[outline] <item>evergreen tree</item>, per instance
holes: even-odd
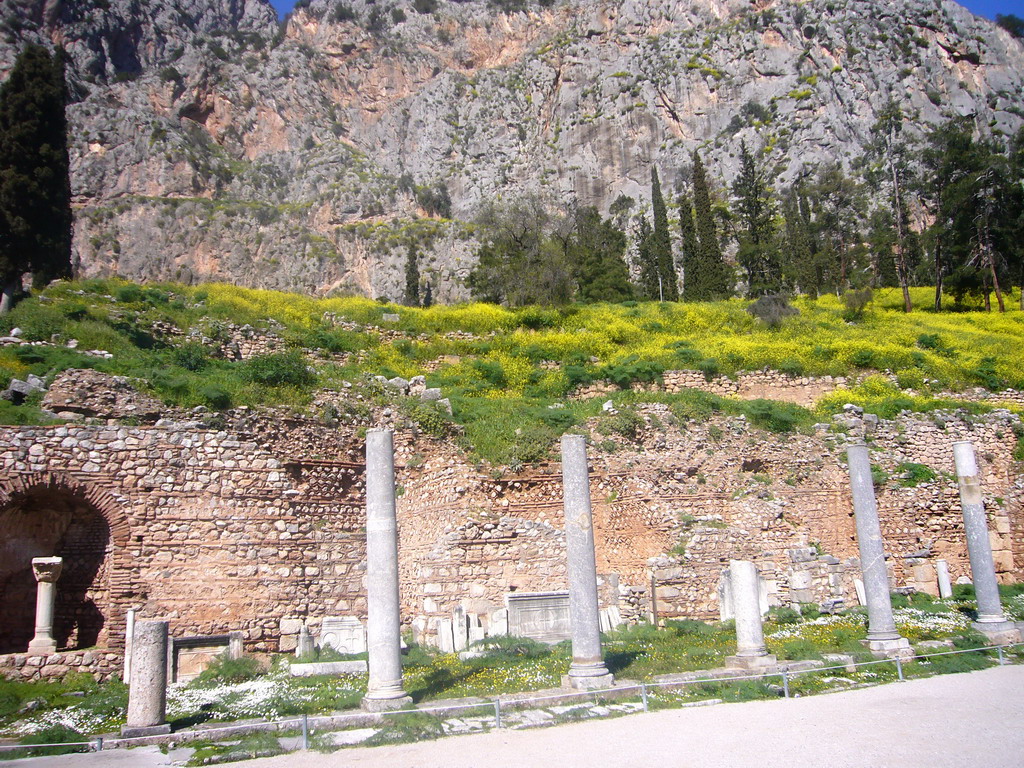
[[[660,300],[671,301],[678,301],[678,287],[673,258],[666,206],[664,200],[656,167],[651,168],[652,186],[652,209],[653,227],[651,248],[653,261],[656,265],[658,282],[658,291],[657,296]]]
[[[599,301],[618,302],[632,299],[633,293],[624,256],[626,245],[626,235],[609,219],[603,219],[594,206],[575,209],[572,216],[573,228],[568,242],[569,260],[574,265],[577,287],[577,298],[582,301],[593,302]]]
[[[408,306],[420,306],[420,277],[418,265],[418,248],[414,242],[410,242],[408,246],[405,274],[404,304]]]
[[[70,275],[72,220],[65,110],[65,89],[62,53],[52,57],[43,46],[29,45],[18,57],[8,78],[0,89],[0,283],[3,293],[0,303],[0,313],[8,310],[24,273],[32,272],[34,285],[40,287],[54,279]]]
[[[634,234],[637,254],[636,258],[639,269],[637,292],[641,298],[652,300],[659,300],[659,274],[656,250],[654,246],[653,232],[650,223],[645,215],[641,214],[636,220]]]
[[[426,281],[425,285],[422,306],[425,308],[432,306],[434,302],[432,292],[432,287],[430,281]]]
[[[906,116],[897,102],[891,100],[885,106],[871,129],[872,139],[867,147],[865,158],[868,164],[868,178],[878,190],[885,192],[895,238],[893,243],[892,256],[897,280],[903,294],[905,312],[911,312],[912,306],[909,290],[911,270],[908,236],[909,232],[906,196],[910,173],[910,146],[902,134],[903,123]]]
[[[863,187],[857,180],[847,175],[840,164],[834,163],[821,167],[806,196],[813,201],[812,241],[816,243],[819,255],[817,259],[821,276],[820,290],[829,289],[841,294],[853,284],[862,282],[859,276],[852,274],[858,269],[857,256],[863,240],[859,228],[866,206]]]
[[[812,297],[817,297],[819,284],[818,273],[807,222],[801,209],[799,188],[792,188],[786,198],[783,204],[783,214],[785,225],[788,256],[786,271],[788,280],[800,291]]]
[[[681,261],[683,268],[683,299],[692,300],[690,288],[688,287],[691,273],[695,274],[697,269],[696,264],[699,257],[696,231],[694,221],[693,207],[689,196],[684,192],[680,192],[678,196],[678,203],[680,222],[682,249]]]
[[[702,301],[713,300],[728,297],[732,292],[732,278],[731,271],[724,261],[718,239],[705,170],[698,153],[693,151],[693,189],[695,220],[698,243],[697,254],[692,275],[688,276],[687,299]]]
[[[781,277],[778,256],[774,240],[774,204],[773,195],[764,170],[747,148],[745,142],[741,142],[741,162],[740,171],[733,185],[733,193],[741,226],[737,259],[746,272],[749,293],[754,296],[778,293],[781,287]]]

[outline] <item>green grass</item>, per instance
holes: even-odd
[[[0,384],[31,373],[50,378],[66,368],[87,367],[136,379],[167,405],[221,410],[234,406],[281,405],[301,412],[308,409],[315,386],[339,387],[343,379],[358,383],[366,376],[426,376],[429,386],[441,386],[455,410],[451,421],[434,409],[409,406],[407,415],[428,434],[444,437],[461,431],[460,445],[474,458],[514,467],[547,459],[556,437],[598,415],[604,398],[586,404],[567,400],[578,385],[604,379],[624,388],[636,382],[657,382],[668,369],[698,369],[710,377],[766,367],[801,375],[853,375],[891,369],[901,386],[879,377],[824,397],[813,412],[790,404],[766,401],[737,401],[694,392],[662,397],[623,390],[611,396],[617,407],[664,401],[681,422],[721,413],[745,416],[755,427],[778,432],[802,431],[850,401],[887,418],[902,410],[929,411],[959,407],[963,402],[935,398],[936,391],[974,386],[1024,388],[1024,371],[1013,362],[1024,357],[1024,315],[1014,308],[1005,313],[927,311],[932,296],[927,288],[911,291],[918,308],[910,315],[901,312],[898,292],[882,293],[857,322],[848,323],[842,303],[833,296],[793,301],[799,312],[771,329],[745,311],[750,302],[738,299],[709,303],[636,303],[509,308],[482,304],[410,308],[359,298],[317,298],[215,284],[192,287],[169,284],[137,285],[112,279],[60,282],[19,304],[0,321],[0,334],[18,325],[27,339],[80,342],[77,351],[62,347],[0,348]],[[242,363],[213,358],[210,346],[157,332],[162,323],[222,340],[227,323],[272,327],[287,345],[285,351]],[[47,422],[35,401],[20,407],[0,403],[0,424],[35,424]],[[615,423],[605,423],[606,439],[633,441],[643,426],[627,413]],[[87,349],[103,349],[115,355],[109,360],[84,355]],[[373,329],[375,325],[404,333],[396,340]],[[335,327],[330,316],[362,327]],[[985,405],[968,404],[974,413],[989,410]],[[383,321],[384,314],[398,314],[398,323]],[[300,353],[309,352],[313,371]]]

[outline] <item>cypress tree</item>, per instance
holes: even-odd
[[[640,215],[637,221],[634,238],[637,244],[637,262],[639,266],[639,281],[637,285],[637,291],[640,297],[655,300],[659,299],[659,288],[658,281],[659,275],[656,255],[653,245],[653,233],[650,223],[645,215]]]
[[[624,257],[626,246],[626,236],[611,219],[603,219],[595,207],[582,207],[573,212],[573,229],[568,245],[570,260],[574,265],[579,299],[586,301],[598,301],[617,302],[634,298]]]
[[[732,292],[731,271],[725,263],[721,251],[711,206],[710,195],[705,170],[698,153],[693,151],[693,189],[696,230],[698,241],[696,267],[693,277],[693,290],[689,299],[705,301],[728,297]]]
[[[737,259],[746,272],[749,295],[765,295],[777,292],[781,286],[778,262],[774,247],[773,205],[772,192],[768,184],[764,170],[746,147],[745,142],[741,142],[741,161],[740,172],[734,182],[733,189],[738,217],[742,226],[739,236]]]
[[[690,301],[693,297],[692,293],[693,289],[690,284],[691,275],[696,275],[698,269],[698,246],[694,220],[693,206],[689,197],[685,192],[680,192],[678,200],[679,211],[682,240],[683,290],[683,298]]]
[[[434,302],[433,299],[431,282],[427,281],[425,287],[422,306],[426,308],[432,306]]]
[[[656,296],[667,301],[678,301],[678,289],[671,244],[666,207],[660,185],[657,169],[653,166],[651,170],[652,184],[652,208],[653,228],[651,245],[652,249],[652,258],[657,268],[657,275],[660,279]]]
[[[420,297],[419,286],[420,278],[418,266],[418,249],[414,243],[410,243],[408,247],[405,274],[404,304],[408,306],[420,306]]]
[[[65,89],[62,54],[51,56],[43,46],[29,45],[18,57],[8,78],[0,89],[0,283],[3,291],[0,312],[8,310],[23,275],[32,271],[34,285],[41,287],[54,279],[70,275],[72,220],[65,110]]]

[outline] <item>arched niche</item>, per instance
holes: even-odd
[[[123,578],[117,578],[127,537],[127,524],[112,496],[83,484],[54,474],[18,477],[0,482],[0,653],[25,652],[34,630],[36,585],[31,566],[32,558],[58,556],[64,561],[57,588],[53,635],[60,650],[123,644],[123,639],[115,630],[123,625]]]

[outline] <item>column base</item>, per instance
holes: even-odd
[[[171,725],[168,723],[151,726],[123,726],[120,733],[122,738],[137,738],[153,736],[164,735],[171,733]]]
[[[778,665],[777,655],[765,654],[761,655],[751,656],[736,655],[727,657],[725,663],[725,668],[735,668],[750,671],[758,671],[779,666]]]
[[[1022,634],[1018,623],[1008,621],[988,622],[972,622],[972,628],[985,636],[989,644],[998,645],[1016,643],[1022,641]]]
[[[614,676],[609,672],[599,675],[576,676],[571,673],[562,676],[561,683],[563,688],[572,688],[578,690],[594,690],[610,688],[614,686]]]
[[[361,707],[364,711],[371,712],[385,712],[403,709],[410,707],[413,703],[412,696],[402,694],[401,696],[389,698],[377,698],[366,695],[361,701]]]
[[[29,643],[27,651],[28,655],[37,655],[35,656],[50,655],[56,653],[57,649],[55,642],[51,638],[40,639],[33,638]]]
[[[903,637],[888,639],[867,639],[862,641],[866,648],[877,658],[889,658],[912,659],[914,656],[914,651],[910,645],[909,640]]]

